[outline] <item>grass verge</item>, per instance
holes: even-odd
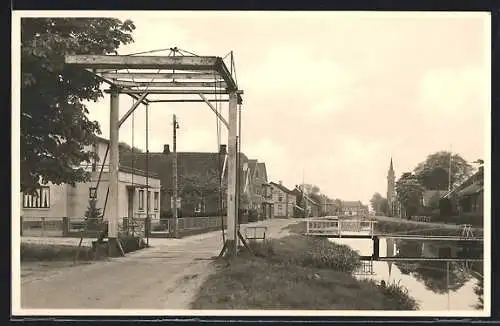
[[[457,236],[461,233],[460,225],[455,229],[445,228],[438,226],[430,224],[429,225],[409,223],[402,221],[403,222],[384,221],[380,220],[375,224],[376,233],[385,234],[396,233],[402,233],[407,232],[412,235],[421,235],[448,236]],[[474,236],[483,236],[483,229],[473,229]]]
[[[21,258],[21,262],[46,261],[72,261],[77,253],[79,251],[79,260],[85,261],[89,261],[93,260],[93,253],[91,248],[83,246],[79,248],[78,246],[68,245],[37,244],[21,243],[20,254]]]
[[[332,243],[325,239],[317,239],[296,235],[292,235],[281,239],[269,240],[263,243],[252,243],[251,248],[254,255],[245,250],[230,262],[224,260],[217,263],[218,271],[206,280],[192,305],[192,309],[254,309],[349,310],[413,310],[418,308],[417,304],[400,285],[381,287],[373,281],[356,279],[351,273],[360,265],[359,257],[355,252],[346,246]]]

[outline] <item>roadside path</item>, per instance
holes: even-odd
[[[222,246],[222,236],[220,231],[211,232],[179,239],[149,239],[152,247],[128,254],[124,257],[111,259],[107,261],[61,269],[42,278],[29,277],[21,279],[21,305],[23,309],[169,309],[189,309],[189,305],[197,293],[198,289],[207,277],[216,270],[210,259],[219,254]],[[288,231],[282,228],[287,225],[297,223],[295,219],[273,219],[240,226],[243,233],[246,226],[263,225],[268,227],[267,237],[277,238],[287,235]],[[55,238],[43,239],[22,238],[24,242],[35,242],[69,244],[68,238]]]

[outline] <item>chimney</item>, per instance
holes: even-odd
[[[283,183],[280,179],[279,184],[280,185],[281,185],[282,187]]]
[[[163,153],[165,154],[169,154],[170,152],[169,144],[165,144],[164,146]]]
[[[220,145],[220,154],[224,154],[223,155],[227,154],[227,149],[226,145]]]

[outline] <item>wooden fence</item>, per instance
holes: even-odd
[[[86,220],[85,218],[71,217],[21,217],[21,236],[46,237],[78,237],[84,234],[89,237],[95,237],[103,229],[103,225],[101,221]],[[210,217],[186,217],[178,219],[178,225],[179,231],[199,231],[216,229],[221,227],[222,220],[220,216],[214,216]],[[145,237],[147,227],[145,218],[130,218],[126,217],[120,220],[119,228],[120,232],[124,232],[135,235],[141,236]],[[160,222],[159,220],[152,220],[149,229],[149,234],[155,236],[169,236],[175,232],[174,219],[167,219]],[[224,217],[224,224],[226,224],[228,218]],[[87,226],[87,230],[85,232],[85,226]]]
[[[352,219],[346,220],[340,219],[336,220],[332,219],[310,219],[306,221],[306,234],[311,235],[322,235],[326,236],[331,235],[341,235],[346,232],[369,232],[370,236],[374,234],[374,226],[377,221],[369,220],[360,220]]]

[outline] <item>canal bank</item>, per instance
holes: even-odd
[[[324,238],[320,239],[297,235],[291,235],[278,239],[274,239],[261,243],[253,243],[251,247],[253,253],[243,250],[240,256],[230,262],[223,260],[216,263],[217,271],[205,282],[192,306],[195,309],[267,309],[328,310],[417,310],[419,305],[402,287],[391,283],[384,287],[374,280],[357,278],[354,274],[362,265],[357,254],[347,246],[334,244]]]
[[[482,286],[483,262],[468,263],[466,267],[464,261],[458,260],[449,263],[447,272],[447,262],[440,260],[421,259],[424,257],[431,258],[451,256],[458,258],[463,253],[463,242],[459,247],[457,241],[420,241],[404,239],[387,239],[380,235],[376,249],[372,239],[366,239],[331,238],[330,242],[346,245],[357,252],[360,256],[369,257],[378,250],[378,257],[420,257],[419,261],[414,260],[386,261],[365,261],[360,269],[354,274],[359,279],[370,279],[379,282],[394,283],[402,285],[408,289],[410,295],[420,303],[420,310],[438,311],[453,310],[469,310],[482,309]],[[377,234],[385,233],[378,230],[379,222],[389,233],[401,235],[405,234],[428,236],[438,235],[455,236],[458,228],[450,226],[444,231],[435,226],[409,225],[409,223],[392,223],[384,225],[384,221],[379,221],[375,230]],[[300,234],[305,234],[307,230],[306,222],[302,221],[287,227],[291,233]],[[476,243],[475,250],[466,253],[470,256],[482,256],[483,248]],[[475,233],[482,236],[482,232]]]

